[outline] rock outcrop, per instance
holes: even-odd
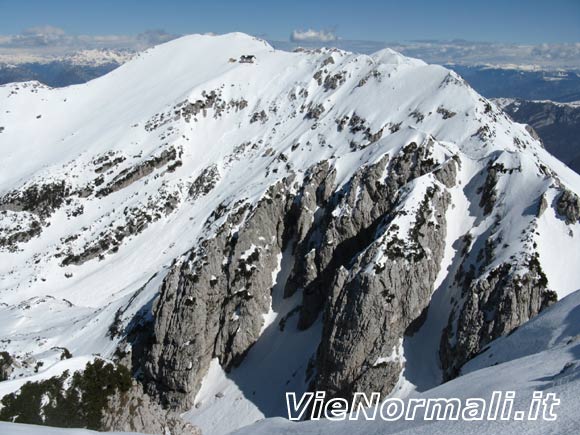
[[[0,382],[8,379],[13,371],[13,359],[8,352],[0,352]]]
[[[564,188],[558,198],[556,203],[557,211],[565,220],[567,224],[572,224],[580,221],[580,198],[574,193],[569,190]]]
[[[269,309],[272,280],[282,252],[289,246],[293,246],[296,263],[284,290],[286,298],[302,290],[303,300],[300,309],[299,328],[307,329],[324,312],[324,333],[317,360],[316,386],[339,396],[350,395],[355,389],[390,391],[401,370],[400,360],[381,364],[381,359],[397,347],[404,332],[428,305],[445,244],[445,213],[451,199],[446,189],[454,185],[458,162],[454,157],[439,165],[432,157],[432,141],[421,144],[409,143],[392,160],[386,155],[373,164],[361,167],[341,189],[335,183],[336,170],[326,161],[310,167],[298,189],[292,177],[273,185],[255,207],[249,207],[242,202],[225,219],[213,237],[200,242],[199,246],[174,264],[166,278],[155,306],[153,333],[144,357],[145,382],[150,392],[159,397],[165,405],[179,409],[189,408],[212,358],[217,357],[226,370],[236,366],[259,337],[263,316]],[[412,181],[430,173],[429,181],[418,207],[394,211],[403,205]],[[413,224],[406,234],[398,235],[397,219],[406,219],[413,214]]]
[[[201,241],[198,247],[176,262],[164,281],[154,312],[155,323],[144,366],[145,377],[149,390],[160,397],[163,403],[183,410],[192,405],[193,395],[198,389],[212,358],[218,357],[223,367],[230,368],[239,363],[260,334],[263,322],[262,314],[267,313],[270,306],[273,272],[279,265],[279,257],[285,246],[285,222],[290,203],[288,189],[291,179],[286,179],[271,187],[263,198],[253,207],[241,201],[215,233],[214,237]]]
[[[108,399],[108,406],[102,417],[102,431],[136,432],[148,434],[181,435],[201,435],[202,433],[200,429],[182,420],[180,416],[171,411],[163,410],[158,403],[150,399],[143,391],[139,384],[135,384],[132,388],[123,393],[117,392]]]
[[[356,391],[390,393],[398,379],[403,363],[399,357],[401,341],[406,330],[421,314],[428,305],[443,254],[445,235],[445,213],[450,201],[449,193],[437,187],[429,187],[416,217],[416,221],[409,232],[409,245],[403,247],[400,240],[387,236],[396,224],[389,225],[384,237],[373,243],[356,258],[353,266],[347,269],[342,265],[337,275],[325,308],[323,338],[318,353],[316,387],[333,396],[351,398]]]

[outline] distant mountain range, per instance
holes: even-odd
[[[529,69],[523,67],[503,68],[484,66],[447,65],[458,73],[477,91],[488,98],[515,98],[529,100],[548,100],[560,102],[572,102],[580,100],[580,71],[547,70]]]
[[[108,73],[130,59],[135,53],[129,50],[83,50],[66,56],[52,57],[0,55],[0,85],[13,82],[19,82],[35,80],[51,87],[62,87],[70,85],[83,83]]]
[[[548,150],[578,173],[580,173],[580,102],[572,103],[557,103],[550,101],[529,101],[518,99],[511,99],[503,98],[495,100],[497,104],[517,122],[528,124],[534,128]]]

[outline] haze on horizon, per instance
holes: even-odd
[[[488,1],[484,2],[452,0],[436,2],[425,0],[393,1],[363,0],[356,2],[340,0],[314,3],[302,0],[279,2],[261,0],[239,1],[226,0],[208,1],[138,1],[134,0],[89,2],[21,0],[0,0],[0,63],[25,57],[29,58],[63,56],[84,49],[110,49],[141,50],[185,34],[244,32],[269,41],[274,47],[290,50],[298,46],[332,46],[355,52],[370,53],[386,47],[435,63],[472,65],[479,64],[533,66],[569,69],[580,69],[580,2],[572,0],[556,0],[549,3],[540,0]]]

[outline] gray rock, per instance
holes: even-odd
[[[544,212],[547,208],[548,207],[548,203],[546,199],[545,194],[542,194],[539,201],[537,214],[536,215],[538,218],[542,216]]]
[[[178,155],[176,148],[172,146],[164,150],[157,156],[151,158],[131,167],[129,167],[119,172],[108,185],[100,190],[96,194],[97,197],[103,197],[120,190],[151,174],[154,170],[162,167],[177,159]]]
[[[442,336],[440,350],[440,356],[445,379],[452,379],[459,374],[461,366],[478,353],[492,340],[511,331],[534,316],[555,301],[554,293],[547,289],[547,280],[536,255],[528,257],[528,272],[522,275],[515,274],[510,263],[504,263],[495,268],[484,277],[477,279],[469,272],[463,278],[463,290],[462,297],[465,301],[461,306],[457,306],[451,313],[448,324]]]
[[[376,230],[397,202],[400,194],[399,189],[411,180],[431,171],[435,168],[435,163],[431,157],[432,144],[428,142],[420,146],[415,143],[408,144],[391,162],[387,155],[373,165],[360,168],[346,185],[327,199],[323,196],[318,199],[318,205],[323,211],[319,212],[305,239],[299,242],[296,249],[298,258],[308,258],[308,262],[297,262],[287,284],[286,294],[292,294],[298,287],[303,289],[303,300],[299,324],[301,328],[308,328],[314,321],[323,307],[338,270],[352,261],[357,253],[374,241]],[[343,214],[335,217],[332,213],[336,209],[348,210]],[[312,216],[303,219],[312,221]]]
[[[438,168],[431,156],[432,143],[428,141],[424,145],[408,144],[392,161],[386,156],[373,165],[362,167],[343,188],[337,191],[335,183],[336,172],[327,161],[311,166],[295,196],[289,189],[294,180],[286,179],[272,186],[266,196],[254,207],[239,205],[232,210],[212,238],[200,242],[199,246],[174,264],[166,278],[153,311],[155,319],[149,345],[144,347],[143,364],[144,381],[148,391],[168,406],[177,409],[189,409],[212,358],[217,358],[226,371],[239,364],[259,336],[262,325],[262,315],[269,310],[272,273],[278,266],[278,257],[288,244],[293,243],[297,261],[285,289],[286,297],[303,288],[303,302],[300,309],[299,328],[309,328],[325,307],[325,334],[318,361],[319,384],[337,393],[356,376],[363,391],[374,387],[386,392],[400,372],[400,367],[368,369],[372,359],[390,350],[398,341],[409,324],[417,318],[427,305],[439,265],[444,238],[440,232],[426,231],[433,223],[427,216],[435,216],[438,228],[444,228],[444,212],[449,200],[447,192],[436,186],[430,188],[423,208],[417,213],[417,226],[412,233],[414,247],[405,258],[393,248],[391,262],[371,279],[360,272],[369,265],[378,231],[392,218],[391,213],[400,198],[400,189],[411,180],[436,169],[442,182],[453,184],[457,164],[454,159]],[[358,335],[364,327],[360,322],[372,322],[372,338],[359,343],[356,351],[359,357],[346,362],[351,357],[337,350],[338,343]],[[393,309],[405,314],[385,315],[376,309],[394,294]],[[369,296],[345,305],[338,301],[349,301],[358,288],[367,288]],[[360,319],[348,310],[361,304],[370,318]],[[408,272],[398,272],[397,261],[409,261]],[[390,331],[379,343],[376,338],[387,326]],[[214,222],[227,211],[225,207],[207,222]],[[332,364],[341,361],[349,367],[337,370]],[[332,213],[338,207],[350,211],[341,215]],[[349,319],[346,323],[338,320],[345,317]],[[345,272],[349,267],[358,272]],[[366,255],[357,256],[367,248]]]
[[[580,222],[580,198],[576,194],[565,188],[562,188],[562,193],[558,196],[556,204],[558,214],[564,218],[567,224],[572,224],[576,222]]]
[[[161,399],[162,403],[180,409],[185,409],[193,405],[192,401],[212,358],[219,358],[221,365],[228,370],[239,363],[258,337],[263,323],[262,314],[269,312],[273,272],[278,266],[278,257],[284,246],[285,221],[290,205],[287,187],[291,180],[286,179],[270,187],[266,196],[253,207],[243,204],[229,215],[214,237],[203,241],[193,250],[173,265],[163,284],[159,298],[153,310],[155,319],[150,346],[145,349],[144,364],[145,381],[149,391]]]
[[[529,133],[531,137],[539,141],[543,146],[543,142],[541,138],[537,132],[531,125],[527,124],[525,124],[525,128],[528,133]]]
[[[328,395],[351,398],[356,391],[389,393],[397,382],[403,362],[388,357],[397,353],[400,342],[405,332],[427,307],[440,266],[445,244],[445,211],[450,201],[449,193],[435,186],[426,193],[422,208],[418,210],[416,224],[410,233],[412,242],[415,246],[400,250],[391,245],[386,247],[387,262],[383,265],[374,264],[378,251],[384,247],[377,241],[360,254],[348,272],[343,266],[337,275],[324,314],[324,326],[322,342],[318,350],[316,388],[327,391]],[[429,230],[433,223],[430,218],[436,219],[438,231]]]
[[[142,372],[145,389],[165,406],[179,410],[190,408],[212,358],[217,358],[227,371],[239,364],[259,336],[264,314],[269,310],[272,273],[278,266],[278,256],[291,245],[296,259],[284,291],[286,297],[302,291],[302,303],[299,309],[299,328],[308,329],[322,314],[323,334],[313,368],[312,387],[326,391],[330,397],[349,397],[356,391],[389,393],[399,378],[403,362],[395,357],[403,336],[416,330],[426,313],[444,252],[446,228],[445,214],[451,200],[448,188],[454,186],[461,161],[456,156],[439,165],[432,156],[433,142],[427,139],[423,144],[410,143],[390,158],[386,155],[370,165],[362,166],[339,190],[336,185],[336,171],[329,162],[318,162],[308,170],[299,185],[290,177],[276,183],[256,205],[224,204],[216,209],[206,224],[218,227],[214,235],[204,240],[172,265],[154,305],[151,332],[133,358],[134,370]],[[528,275],[518,277],[506,264],[478,280],[475,271],[466,271],[461,278],[464,304],[456,306],[441,340],[441,360],[447,379],[455,376],[462,365],[494,338],[507,333],[551,303],[553,298],[536,257],[531,257]],[[433,175],[420,206],[412,210],[401,209],[411,181],[428,173]],[[493,196],[498,175],[519,169],[507,169],[493,163],[488,166],[483,198]],[[414,213],[414,224],[404,239],[399,239],[395,223],[398,213]],[[484,259],[489,265],[493,256],[493,243],[486,244]],[[492,212],[496,200],[485,200],[482,206]]]
[[[40,183],[34,183],[9,193],[0,199],[0,212],[5,210],[17,212],[26,211],[36,214],[42,219],[48,218],[58,209],[64,204],[65,200],[70,194],[70,187],[64,180],[59,181]]]
[[[122,393],[117,391],[108,401],[108,406],[102,416],[102,431],[113,431],[136,432],[149,434],[192,435],[201,435],[201,430],[185,421],[176,413],[164,410],[144,393],[140,385],[134,385],[129,391]]]
[[[13,365],[14,361],[11,355],[7,352],[3,351],[4,352],[0,352],[0,382],[7,380],[13,371]]]

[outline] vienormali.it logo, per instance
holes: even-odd
[[[410,420],[462,420],[466,421],[497,420],[509,421],[538,420],[554,421],[558,418],[554,408],[561,403],[554,393],[534,392],[526,410],[514,410],[516,391],[494,391],[489,399],[479,398],[410,398],[405,400],[398,398],[390,398],[380,401],[380,393],[375,392],[369,395],[359,392],[355,393],[350,401],[343,398],[332,398],[327,400],[325,391],[305,392],[298,401],[296,393],[286,392],[286,400],[289,419],[293,421],[326,419],[332,421],[357,420],[374,420],[379,418],[385,421]]]

